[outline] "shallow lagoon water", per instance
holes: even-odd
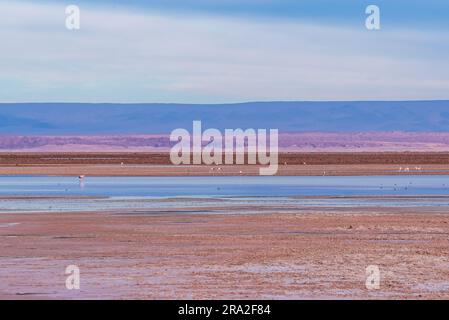
[[[29,176],[0,176],[0,196],[98,196],[111,197],[115,196],[162,197],[205,196],[213,197],[230,196],[234,197],[281,196],[348,196],[403,195],[449,195],[449,176],[361,176],[291,177],[271,176],[249,177],[134,177],[86,177],[82,185],[77,177]]]
[[[277,176],[255,177],[86,177],[81,184],[78,177],[20,176],[0,176],[0,211],[66,211],[138,209],[155,208],[197,207],[259,205],[265,208],[287,207],[291,208],[308,206],[312,207],[329,206],[337,207],[360,206],[449,206],[449,197],[433,198],[431,196],[449,196],[449,177],[433,175],[425,176],[407,176],[364,176],[342,177],[338,176],[316,177],[281,177]],[[38,197],[61,197],[48,199]],[[386,198],[381,196],[399,196]],[[89,198],[75,198],[80,196]]]

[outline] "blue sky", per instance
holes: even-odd
[[[245,16],[302,19],[307,19],[324,23],[329,22],[347,22],[358,23],[362,18],[359,13],[368,5],[375,4],[384,9],[385,18],[387,22],[393,25],[436,26],[449,25],[448,13],[449,9],[449,2],[444,0],[378,0],[374,1],[360,0],[242,0],[153,0],[146,1],[138,0],[117,1],[105,0],[95,0],[96,5],[114,7],[128,7],[138,9],[152,9],[181,12],[199,12],[226,15],[241,15]],[[68,1],[68,3],[92,4],[92,1]]]
[[[0,11],[4,13],[0,21],[0,102],[164,102],[201,103],[280,100],[388,100],[449,99],[449,2],[441,0],[417,1],[390,0],[372,1],[344,0],[223,0],[83,1],[2,1]],[[64,28],[65,8],[69,4],[78,4],[81,10],[81,31],[69,31]],[[368,31],[365,27],[365,7],[370,4],[377,4],[381,10],[381,31]]]

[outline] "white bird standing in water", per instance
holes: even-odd
[[[79,178],[79,184],[80,188],[84,188],[85,184],[84,180],[85,176],[86,175],[81,175],[77,178]]]

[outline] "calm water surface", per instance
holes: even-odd
[[[87,177],[81,181],[76,177],[20,176],[0,176],[0,211],[68,211],[91,210],[130,209],[177,207],[238,206],[249,204],[262,205],[266,207],[273,206],[409,206],[449,206],[448,197],[432,198],[432,196],[449,196],[449,176],[396,176],[312,177],[181,177]],[[385,198],[369,199],[356,197],[363,196],[411,196],[411,198]],[[65,197],[57,199],[42,199],[10,198],[21,197]],[[338,197],[343,198],[310,199],[309,196]],[[72,198],[79,196],[96,198],[82,199]]]

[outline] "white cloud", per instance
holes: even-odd
[[[358,100],[385,99],[449,99],[449,62],[440,50],[449,48],[449,36],[437,33],[427,34],[415,31],[385,30],[369,33],[361,22],[360,29],[337,28],[301,22],[266,20],[247,20],[205,15],[179,15],[159,13],[120,12],[98,7],[81,7],[81,31],[69,31],[65,29],[64,5],[40,5],[28,3],[2,2],[0,6],[0,87],[0,102],[13,101],[150,102],[213,102],[259,100]]]

